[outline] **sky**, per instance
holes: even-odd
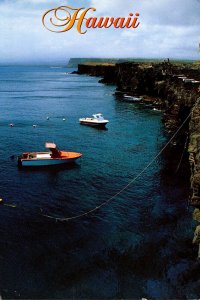
[[[51,63],[66,63],[70,57],[131,58],[162,58],[187,59],[200,60],[200,54],[198,47],[200,40],[200,0],[87,0],[0,0],[0,63],[16,63],[20,64]],[[69,31],[61,33],[54,33],[47,30],[42,23],[42,16],[46,11],[60,6],[69,6],[75,8],[85,7],[86,8],[93,7],[97,10],[89,15],[96,17],[128,17],[129,13],[140,13],[139,19],[140,23],[137,29],[119,29],[113,28],[105,29],[88,29],[87,33],[82,35],[78,33],[75,26]]]

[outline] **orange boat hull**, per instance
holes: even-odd
[[[31,166],[29,167],[36,166],[44,166],[57,165],[71,163],[75,162],[75,160],[76,160],[82,156],[82,154],[80,153],[63,151],[59,151],[59,155],[60,156],[56,157],[51,156],[49,152],[38,152],[24,153],[18,160],[18,164],[22,166]]]

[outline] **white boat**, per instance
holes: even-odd
[[[125,94],[124,97],[125,98],[124,101],[129,102],[139,102],[143,99],[140,97],[133,96],[127,95]]]
[[[91,118],[87,117],[88,118],[80,118],[79,120],[80,124],[85,125],[97,127],[104,127],[109,121],[104,119],[103,115],[100,113],[96,114],[93,114]]]
[[[21,166],[25,167],[42,166],[56,165],[70,163],[74,162],[74,161],[82,156],[82,154],[81,153],[62,151],[63,150],[58,150],[55,144],[53,143],[46,143],[45,146],[47,148],[51,151],[47,152],[27,152],[23,153],[19,158],[18,156],[18,165]]]

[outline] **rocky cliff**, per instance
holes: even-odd
[[[150,104],[163,110],[163,122],[168,133],[172,135],[187,118],[187,120],[181,128],[181,129],[173,140],[174,145],[182,147],[187,147],[189,154],[189,159],[191,175],[190,181],[191,191],[191,196],[189,200],[190,204],[195,207],[193,218],[200,223],[200,101],[197,101],[200,95],[200,65],[196,64],[172,64],[168,61],[160,63],[137,63],[131,62],[109,65],[78,65],[78,74],[86,74],[94,76],[100,76],[104,78],[100,82],[116,84],[116,95],[123,98],[124,95],[141,97],[141,102]],[[193,242],[199,245],[199,252],[198,257],[200,257],[200,224],[196,229]]]
[[[142,96],[142,102],[150,102],[154,105],[159,107],[164,110],[164,115],[163,119],[168,132],[173,132],[184,119],[192,108],[198,96],[198,87],[200,84],[200,68],[186,64],[187,65],[178,65],[167,62],[156,64],[147,64],[129,63],[116,65],[117,81],[117,91],[133,96],[137,95]]]
[[[116,84],[116,65],[112,63],[97,63],[92,62],[94,63],[80,64],[78,66],[78,71],[75,73],[80,74],[86,74],[92,76],[103,77],[103,79],[101,79],[101,82],[107,84]]]

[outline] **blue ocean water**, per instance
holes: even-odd
[[[194,261],[195,250],[191,242],[194,225],[187,207],[188,189],[189,181],[166,170],[167,161],[165,157],[161,157],[130,187],[106,206],[90,216],[67,222],[61,222],[46,218],[45,214],[58,217],[71,217],[96,207],[124,187],[158,153],[166,139],[162,125],[160,113],[139,105],[119,101],[114,95],[115,87],[98,83],[98,78],[69,74],[69,69],[44,66],[0,66],[0,132],[1,136],[0,151],[0,197],[5,201],[0,207],[0,295],[4,298],[31,298],[118,299],[125,298],[138,299],[144,297],[154,299],[195,298],[198,294],[197,283],[186,276]],[[43,151],[45,141],[55,142],[61,149],[83,153],[83,158],[74,166],[58,168],[19,169],[15,160],[10,157],[28,151]],[[80,125],[77,119],[100,112],[110,121],[105,131]],[[15,125],[11,129],[10,122]]]

